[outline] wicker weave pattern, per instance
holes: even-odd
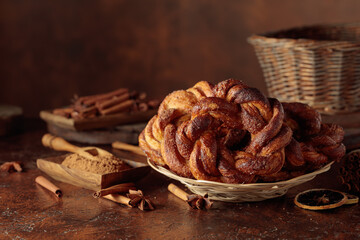
[[[340,25],[317,26],[298,28],[260,35],[253,35],[247,40],[253,45],[260,64],[263,70],[265,80],[268,90],[270,96],[286,102],[295,101],[306,103],[318,110],[319,112],[328,114],[347,113],[360,111],[360,24],[344,24]]]
[[[168,177],[179,181],[185,185],[191,191],[196,194],[203,195],[208,194],[210,199],[228,202],[254,202],[279,197],[285,194],[288,190],[290,188],[311,180],[318,174],[328,171],[333,163],[332,162],[314,172],[299,176],[289,180],[271,183],[234,184],[229,184],[210,181],[189,179],[181,177],[162,167],[154,165],[148,159],[148,164],[156,171]]]

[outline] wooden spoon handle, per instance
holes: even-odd
[[[71,144],[65,140],[63,138],[54,136],[50,134],[45,134],[42,138],[42,144],[47,147],[51,148],[58,151],[66,151],[74,153],[80,152],[81,148]]]
[[[112,143],[112,147],[118,149],[132,152],[139,155],[146,156],[144,152],[139,148],[141,147],[136,146],[121,142],[117,141],[116,141]]]

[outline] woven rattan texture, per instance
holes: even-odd
[[[262,68],[269,95],[278,98],[280,101],[287,102],[297,101],[309,104],[320,112],[327,114],[352,113],[360,110],[360,23],[353,24],[331,25],[314,26],[290,29],[288,30],[257,35],[249,36],[248,41],[253,45],[260,64]]]
[[[156,171],[170,178],[181,182],[191,191],[196,194],[202,195],[208,194],[210,199],[227,202],[254,202],[279,197],[287,193],[288,189],[311,180],[317,175],[327,171],[332,167],[333,161],[322,168],[310,173],[299,176],[295,178],[284,181],[269,183],[236,184],[229,184],[202,180],[198,180],[181,177],[166,169],[160,166],[155,165],[148,159],[148,164]]]

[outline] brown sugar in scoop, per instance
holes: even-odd
[[[117,172],[125,170],[130,169],[131,167],[119,159],[114,156],[103,156],[99,157],[95,160],[96,159],[90,159],[82,156],[78,154],[72,154],[68,156],[67,156],[61,164],[69,168],[98,174],[103,174]]]

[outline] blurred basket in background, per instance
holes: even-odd
[[[286,30],[250,36],[248,39],[249,43],[253,45],[260,64],[261,65],[270,97],[275,97],[284,102],[295,101],[306,103],[313,107],[323,114],[336,114],[353,113],[360,110],[360,23],[352,23],[350,24],[322,25],[294,28]]]

